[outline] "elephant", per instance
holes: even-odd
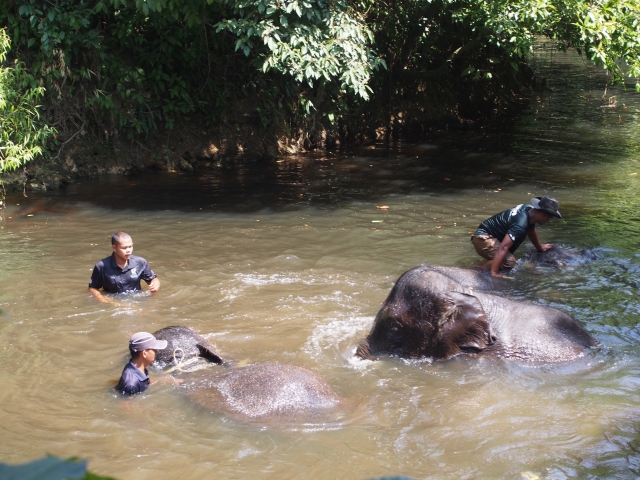
[[[445,276],[464,287],[471,289],[486,291],[493,290],[500,281],[493,277],[488,269],[479,267],[467,268],[454,267],[423,264],[422,267],[427,270],[437,272]]]
[[[169,326],[154,332],[153,335],[159,340],[166,340],[168,344],[167,348],[157,351],[156,359],[154,363],[155,367],[162,370],[192,363],[196,359],[200,357],[216,364],[225,364],[226,362],[216,351],[215,347],[206,339],[198,334],[190,328],[185,326]]]
[[[169,342],[167,348],[157,351],[155,366],[165,372],[172,371],[176,368],[182,372],[192,370],[179,368],[201,358],[226,367],[225,369],[207,369],[200,373],[199,379],[187,386],[189,397],[196,403],[204,408],[217,411],[246,420],[263,422],[269,420],[280,421],[314,417],[335,412],[337,407],[343,403],[341,399],[326,382],[322,377],[302,367],[277,363],[256,364],[243,367],[231,367],[230,362],[221,357],[207,340],[188,327],[184,326],[170,326],[154,332],[155,338]]]
[[[528,252],[524,257],[525,261],[531,262],[537,265],[544,266],[553,266],[560,267],[583,264],[592,261],[596,260],[600,257],[592,250],[584,249],[577,250],[554,245],[551,249],[544,252],[540,252],[534,249]]]
[[[463,283],[456,281],[429,265],[422,265],[404,273],[398,280],[383,304],[366,339],[357,347],[356,356],[365,359],[375,359],[384,355],[405,358],[431,358],[437,360],[446,360],[462,354],[475,354],[537,364],[565,362],[583,356],[588,348],[600,345],[572,316],[551,307],[514,301],[468,287],[477,279],[477,272],[469,271],[468,277]],[[464,277],[463,269],[456,269],[456,275]],[[450,267],[438,267],[443,271],[448,272]]]
[[[219,374],[210,376],[197,384],[191,389],[189,396],[195,403],[208,410],[213,410],[240,419],[254,422],[283,421],[287,422],[320,417],[324,419],[335,414],[343,401],[323,378],[307,369],[293,365],[277,363],[264,363],[235,368]]]

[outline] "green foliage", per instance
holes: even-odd
[[[472,2],[455,14],[459,22],[473,24],[476,31],[484,27],[487,33],[486,38],[487,42],[503,49],[505,53],[511,60],[526,59],[531,53],[532,46],[541,35],[556,40],[560,49],[576,48],[580,52],[585,52],[590,60],[596,64],[600,64],[613,74],[614,81],[621,81],[624,75],[631,77],[640,77],[640,2],[636,0],[600,0],[595,2],[580,0],[513,0]]]
[[[625,75],[638,78],[640,55],[639,0],[620,1],[550,0],[385,0],[376,2],[362,0],[356,9],[367,12],[366,24],[374,33],[374,47],[385,60],[389,70],[376,70],[369,84],[374,93],[370,105],[350,103],[352,116],[357,111],[355,124],[363,124],[375,118],[377,123],[393,129],[399,124],[422,124],[431,119],[449,117],[455,121],[480,118],[508,108],[514,98],[527,95],[526,86],[533,75],[526,65],[536,43],[547,38],[555,41],[560,50],[572,48],[584,53],[596,64],[601,64],[612,74],[611,81],[621,81]]]
[[[447,115],[474,118],[504,107],[530,77],[526,64],[534,43],[542,37],[552,38],[561,49],[575,48],[612,73],[612,80],[640,76],[639,0],[292,0],[13,0],[0,3],[0,16],[12,39],[12,55],[20,60],[33,88],[44,87],[45,119],[67,139],[78,132],[91,131],[107,140],[120,136],[132,138],[147,135],[197,113],[210,125],[237,124],[239,117],[269,136],[306,134],[308,138],[325,129],[343,134],[363,126],[368,128]]]
[[[33,77],[26,72],[22,63],[16,61],[13,67],[5,67],[6,56],[10,46],[10,41],[4,30],[0,28],[0,174],[10,170],[14,170],[42,154],[42,150],[47,138],[56,132],[40,120],[37,102],[44,94],[44,87],[30,87],[35,83]]]
[[[74,458],[64,460],[53,456],[50,456],[20,465],[11,465],[0,463],[0,478],[7,480],[71,480],[75,479],[82,480],[114,480],[109,477],[98,476],[87,471],[87,461],[79,461]]]
[[[342,93],[351,90],[364,99],[368,99],[370,90],[368,83],[372,71],[382,63],[371,50],[372,34],[359,16],[342,1],[328,2],[324,0],[310,1],[299,0],[255,1],[237,1],[225,0],[227,4],[232,4],[234,17],[217,23],[216,32],[228,30],[237,37],[235,48],[248,56],[255,53],[261,63],[263,72],[273,69],[292,77],[298,82],[307,82],[311,87],[316,80],[323,79],[329,82],[337,81]]]
[[[630,77],[636,77],[636,90],[640,92],[640,2],[636,0],[623,1],[617,0],[609,0],[593,4],[577,3],[575,28],[572,32],[572,45],[585,50],[591,61],[602,65],[613,74],[616,80],[621,80],[625,74]]]
[[[149,134],[161,126],[171,128],[177,119],[193,113],[203,114],[212,125],[224,119],[225,113],[239,102],[255,100],[256,123],[262,129],[285,124],[285,115],[292,121],[314,116],[313,109],[327,89],[318,85],[326,81],[332,83],[328,91],[339,93],[349,91],[366,98],[369,76],[378,63],[369,46],[371,34],[345,3],[337,3],[241,4],[193,0],[138,0],[134,2],[107,0],[96,3],[83,0],[29,0],[0,6],[0,18],[5,18],[11,26],[16,54],[27,60],[33,74],[47,89],[48,115],[66,136],[84,128],[109,138],[121,134],[131,137]]]

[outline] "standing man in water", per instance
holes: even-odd
[[[110,293],[121,293],[141,290],[140,279],[144,280],[148,285],[149,292],[157,292],[160,287],[160,282],[156,275],[150,268],[148,263],[144,258],[132,255],[133,245],[131,236],[123,231],[118,231],[111,238],[111,242],[113,251],[112,255],[98,262],[94,267],[89,286],[89,290],[99,301],[109,303],[113,301],[102,294],[102,291]]]
[[[515,266],[516,260],[513,254],[527,236],[539,252],[543,252],[552,248],[552,244],[541,244],[535,225],[537,224],[544,225],[553,217],[562,218],[558,210],[559,202],[551,196],[531,198],[531,205],[521,204],[497,214],[482,222],[472,237],[471,241],[477,253],[482,257],[488,260],[482,267],[491,270],[491,276],[502,277],[499,273],[501,267],[509,270]]]

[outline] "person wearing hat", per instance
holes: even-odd
[[[538,251],[543,252],[552,248],[552,244],[541,244],[536,228],[536,224],[545,225],[552,217],[563,218],[558,210],[559,202],[550,196],[531,198],[531,204],[521,204],[497,214],[482,222],[470,239],[477,253],[488,261],[481,266],[491,270],[492,276],[501,277],[499,273],[501,267],[509,270],[515,266],[516,260],[513,254],[527,236]]]
[[[156,275],[151,269],[147,261],[141,257],[132,255],[133,245],[131,236],[122,230],[112,235],[111,240],[113,253],[108,257],[101,260],[94,267],[89,286],[89,290],[93,296],[102,302],[113,303],[112,299],[104,296],[101,292],[116,293],[132,292],[141,290],[141,279],[147,283],[149,291],[153,293],[158,291],[160,287],[160,282]]]
[[[124,369],[118,384],[115,388],[118,392],[127,395],[133,395],[144,392],[148,387],[150,383],[147,368],[155,361],[156,355],[156,351],[166,349],[168,342],[165,340],[157,340],[151,333],[145,332],[138,332],[131,337],[129,343],[129,349],[131,353],[131,358]]]

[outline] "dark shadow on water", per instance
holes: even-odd
[[[148,171],[128,176],[106,175],[96,179],[86,179],[57,192],[31,193],[28,198],[12,197],[10,203],[20,203],[22,207],[36,213],[40,210],[56,213],[53,204],[83,202],[111,209],[206,211],[248,213],[265,210],[282,211],[307,207],[338,208],[347,202],[360,201],[372,201],[394,194],[455,193],[468,188],[483,185],[490,189],[506,180],[492,172],[505,162],[504,155],[483,153],[477,141],[472,141],[467,150],[453,150],[428,143],[391,148],[370,148],[338,154],[309,155],[283,158],[278,160],[246,162],[229,162],[217,167],[186,173],[172,173]]]
[[[485,133],[470,131],[447,132],[432,141],[418,144],[400,144],[390,147],[371,147],[335,153],[311,154],[266,161],[227,162],[216,167],[188,172],[172,173],[149,171],[127,176],[105,175],[95,179],[86,179],[55,192],[30,193],[28,197],[13,196],[8,203],[20,203],[22,213],[65,213],[63,205],[84,202],[100,207],[119,210],[159,211],[174,210],[193,212],[206,211],[237,213],[296,210],[308,207],[334,209],[354,201],[373,202],[391,195],[457,194],[467,189],[501,190],[536,181],[548,188],[553,185],[566,185],[568,177],[575,182],[575,174],[562,172],[572,158],[585,158],[586,150],[594,150],[587,144],[551,159],[536,163],[525,161],[528,141],[534,143],[539,152],[538,139],[525,139],[512,133],[509,126],[503,124],[503,129]],[[583,178],[580,183],[597,183],[599,178]],[[555,149],[561,148],[561,141],[552,144]]]

